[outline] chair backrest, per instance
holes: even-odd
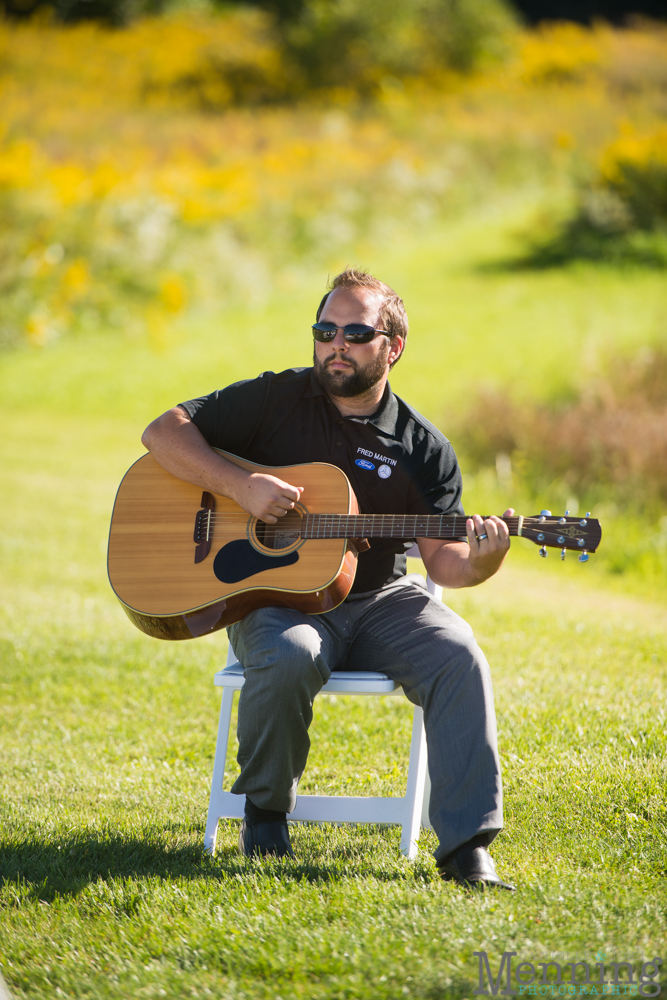
[[[432,581],[427,574],[426,580],[428,592],[441,600],[442,598],[442,592],[443,588]],[[421,559],[421,554],[417,543],[414,543],[411,548],[407,551],[406,556],[409,558]]]

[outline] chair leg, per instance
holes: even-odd
[[[431,781],[428,766],[428,758],[425,776],[424,793],[422,810],[421,823],[422,828],[426,830],[432,830],[433,827],[430,821],[430,814]]]
[[[206,852],[213,855],[215,851],[218,823],[221,812],[220,800],[223,790],[223,784],[231,718],[234,693],[233,688],[223,687],[222,696],[210,796],[204,844]]]
[[[406,794],[406,812],[402,828],[401,851],[412,861],[417,856],[424,792],[424,786],[427,769],[426,742],[423,720],[423,710],[419,707],[415,706],[414,710],[407,789]]]

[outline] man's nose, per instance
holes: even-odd
[[[331,342],[332,346],[337,349],[347,349],[349,345],[345,339],[343,333],[344,328],[338,327],[334,338]]]

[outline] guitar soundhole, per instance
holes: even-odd
[[[254,521],[251,528],[250,539],[254,547],[261,551],[283,554],[294,550],[301,545],[303,540],[301,533],[302,517],[306,510],[299,505],[293,510],[288,512],[274,524],[269,524],[258,520]]]

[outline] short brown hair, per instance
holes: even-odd
[[[335,289],[341,287],[364,287],[376,292],[384,298],[379,310],[379,317],[386,331],[390,337],[401,336],[405,345],[409,330],[408,317],[402,300],[392,288],[379,280],[363,269],[354,267],[349,267],[329,281],[329,289],[320,302],[316,316],[318,322],[322,312],[331,292]],[[399,360],[400,356],[393,363]]]

